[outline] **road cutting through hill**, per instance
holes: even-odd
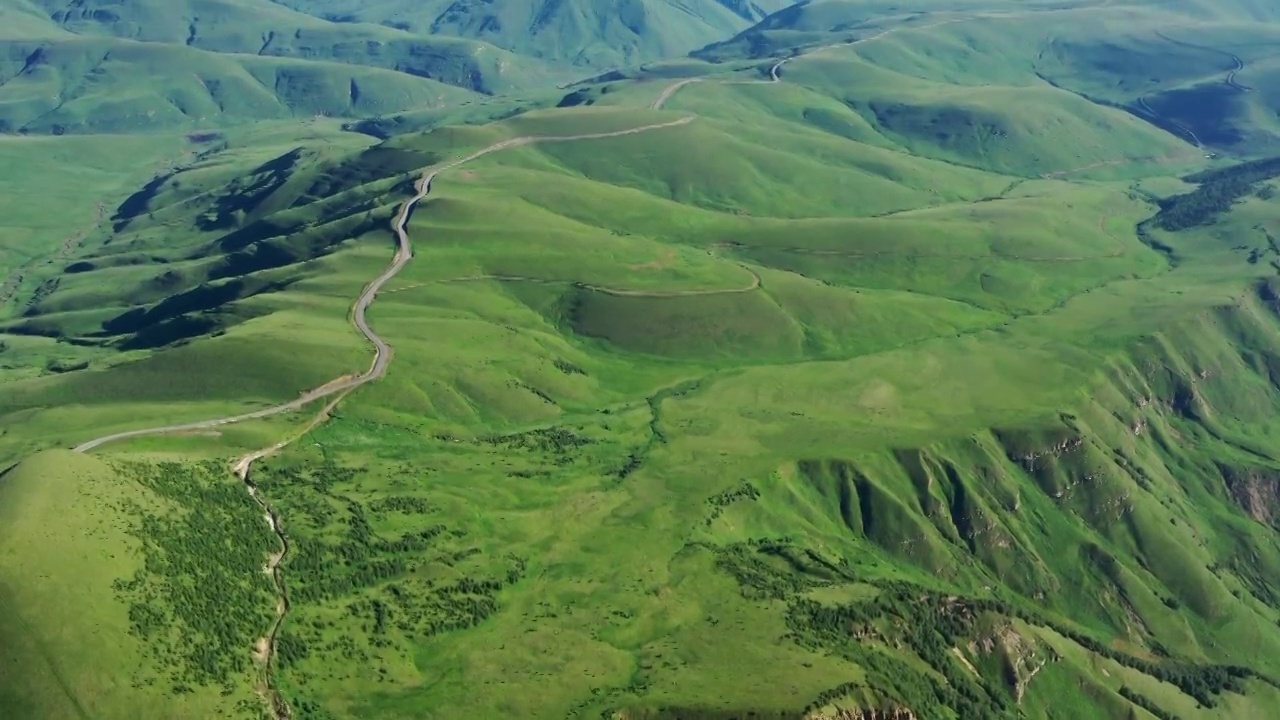
[[[984,15],[953,18],[922,26],[908,25],[889,28],[876,34],[852,40],[821,46],[807,53],[793,55],[775,62],[768,70],[768,78],[745,80],[729,80],[711,81],[717,84],[728,85],[773,84],[781,82],[781,73],[786,64],[801,57],[808,58],[821,53],[840,48],[852,47],[871,42],[905,30],[925,30],[960,22],[974,20],[983,17],[997,17]],[[671,98],[683,88],[695,83],[706,82],[705,78],[695,77],[683,79],[668,85],[663,90],[651,104],[650,109],[661,110]]]
[[[534,144],[569,142],[620,137],[686,125],[696,119],[690,115],[679,119],[614,131],[560,136],[521,136],[501,141],[447,164],[429,169],[415,183],[415,194],[401,206],[392,224],[398,247],[392,261],[383,272],[368,284],[356,299],[351,312],[352,324],[374,346],[375,354],[370,368],[363,373],[339,377],[319,387],[306,391],[294,400],[247,413],[199,421],[118,432],[87,441],[73,448],[77,452],[87,452],[116,441],[155,435],[181,433],[209,429],[277,415],[298,410],[316,401],[352,390],[380,378],[385,374],[393,353],[388,343],[369,326],[367,318],[368,309],[386,283],[395,278],[412,258],[412,245],[406,226],[415,207],[430,194],[433,181],[441,174],[494,153]]]

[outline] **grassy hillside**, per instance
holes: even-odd
[[[513,2],[468,6],[455,4],[350,6],[332,2],[301,2],[295,9],[267,0],[184,0],[180,2],[91,0],[70,5],[43,0],[12,0],[1,11],[12,17],[0,36],[6,60],[0,66],[0,132],[137,132],[170,127],[208,127],[253,120],[324,115],[355,118],[455,107],[469,97],[458,89],[489,95],[549,86],[597,69],[677,56],[743,29],[783,4],[774,0],[762,4],[703,0],[690,6],[658,1],[616,5]]]
[[[384,303],[378,318],[410,360],[295,451],[259,470],[258,481],[293,521],[295,600],[283,677],[296,706],[318,714],[390,716],[428,703],[496,717],[513,696],[534,716],[686,708],[686,713],[717,707],[726,686],[736,687],[731,712],[798,712],[806,706],[910,707],[944,716],[927,698],[938,674],[975,695],[966,718],[1003,708],[1046,718],[1065,687],[1091,687],[1078,717],[1123,717],[1138,699],[1187,717],[1265,717],[1276,692],[1263,680],[1217,681],[1213,665],[1266,668],[1275,636],[1269,572],[1230,560],[1240,552],[1274,555],[1264,455],[1276,393],[1262,366],[1280,328],[1243,255],[1229,254],[1147,280],[1121,281],[1003,328],[830,362],[766,365],[740,372],[742,352],[715,357],[714,366],[659,361],[626,346],[604,347],[554,331],[538,308],[555,307],[555,293],[517,283],[407,285]],[[797,669],[786,683],[742,684],[781,666]],[[555,695],[527,693],[547,672],[566,679]],[[468,674],[442,682],[423,682],[454,662],[467,662]],[[723,676],[724,658],[698,648],[733,648],[736,679]],[[365,571],[328,570],[358,547]],[[704,304],[721,324],[734,317],[715,295]],[[763,291],[774,296],[792,283],[767,273]],[[689,336],[708,345],[718,337],[699,326]],[[985,669],[981,685],[965,679],[969,665]],[[500,688],[481,696],[471,691],[477,681]],[[1125,320],[1105,309],[1134,307]],[[1208,234],[1185,240],[1204,247]]]
[[[308,118],[318,115],[350,117],[459,102],[473,95],[454,87],[392,71],[325,62],[227,56],[176,46],[110,40],[90,39],[61,42],[31,51],[5,87],[0,106],[4,131],[42,134],[71,132],[132,133],[185,128],[205,129],[252,120]],[[147,83],[138,83],[139,73],[150,77]]]
[[[593,67],[623,66],[683,54],[736,33],[790,3],[785,0],[746,2],[739,0],[699,0],[677,3],[670,0],[553,2],[546,0],[500,0],[496,2],[457,2],[438,0],[423,3],[398,0],[370,3],[347,0],[286,0],[285,6],[333,20],[377,22],[422,34],[443,35],[478,39],[523,55]]]
[[[1033,86],[1048,94],[1028,103],[1048,110],[1065,102],[1078,107],[1060,109],[1053,115],[1085,118],[1086,123],[1143,121],[1193,145],[1251,153],[1267,152],[1273,138],[1275,109],[1267,95],[1254,93],[1243,79],[1252,73],[1263,74],[1275,55],[1270,46],[1279,21],[1271,10],[1254,3],[1125,3],[1123,7],[1061,7],[1002,4],[923,3],[889,8],[874,4],[828,0],[797,6],[776,14],[731,40],[705,48],[698,56],[717,61],[819,51],[833,44],[851,43],[848,50],[875,67],[841,81],[887,85],[896,93],[917,84],[931,105],[947,93],[943,87],[920,84],[920,80],[983,87],[981,95],[965,92],[968,109],[951,105],[923,110],[907,98],[882,99],[872,113],[882,121],[896,119],[933,134],[932,124],[953,135],[959,130],[976,133],[983,147],[969,150],[969,155],[990,153],[990,144],[1018,132],[971,106],[989,107],[983,96],[1006,108],[1026,101],[1001,93],[1000,85],[1018,89]],[[1093,120],[1107,105],[1132,114],[1127,120],[1112,111],[1110,119]],[[814,72],[816,60],[787,66]],[[974,139],[941,138],[943,144],[976,143]],[[1078,97],[1052,97],[1051,88],[1069,91]],[[1063,128],[1073,145],[1081,140],[1077,132]],[[858,68],[845,65],[843,70],[851,75]],[[1114,131],[1098,137],[1118,137]]]
[[[187,718],[245,715],[256,713],[255,672],[246,653],[236,653],[227,665],[203,664],[200,646],[250,645],[270,605],[260,561],[271,541],[251,500],[231,480],[167,466],[115,465],[63,451],[34,456],[2,475],[3,515],[0,529],[0,656],[6,668],[2,702],[13,717],[131,717],[141,713]],[[204,559],[198,568],[189,564],[201,543],[198,533],[205,533]],[[182,605],[193,595],[201,597],[202,606]],[[213,617],[223,618],[216,630],[210,627]]]
[[[704,58],[461,106],[419,107],[342,130],[350,117],[235,125],[229,106],[217,129],[103,151],[90,137],[11,139],[15,163],[51,156],[8,201],[22,238],[3,260],[16,266],[0,336],[0,542],[0,612],[1,698],[27,718],[148,715],[278,717],[277,697],[295,718],[493,717],[732,718],[1270,718],[1280,700],[1280,453],[1280,246],[1269,119],[1253,104],[1231,110],[1253,140],[1210,146],[1159,94],[1227,79],[1244,51],[1223,39],[1233,22],[1266,37],[1267,8],[1137,3],[1100,7],[940,3],[900,6],[827,1],[782,12]],[[441,172],[406,222],[414,260],[383,287],[367,318],[394,351],[388,375],[347,395],[325,417],[313,406],[269,420],[109,444],[88,457],[56,451],[108,433],[249,412],[367,368],[372,350],[348,322],[352,300],[392,257],[391,218],[422,171],[497,145],[502,148]],[[64,45],[101,42],[224,57],[197,42],[128,37],[131,28],[180,27],[194,4],[58,15],[48,30]],[[342,97],[278,87],[273,119]],[[235,478],[226,460],[295,436],[298,440]],[[49,212],[97,191],[103,210],[69,215],[72,243]],[[1260,49],[1231,80],[1267,77],[1271,63]],[[398,4],[363,4],[355,21],[397,18]],[[315,18],[360,33],[419,33]],[[252,56],[240,67],[284,67],[292,58]],[[803,50],[769,83],[768,67],[794,47]],[[60,183],[81,147],[89,172]],[[85,108],[123,95],[85,92]],[[237,28],[212,24],[206,37],[234,37]],[[152,164],[125,172],[121,156]]]
[[[40,20],[35,3],[24,3],[11,11],[26,30],[3,36],[0,71],[0,132],[142,132],[165,128],[206,128],[265,119],[309,117],[316,114],[351,118],[455,105],[478,93],[493,94],[530,86],[549,85],[566,76],[537,59],[521,57],[482,43],[458,38],[428,37],[378,25],[337,24],[261,0],[193,0],[177,3],[140,0],[123,4],[97,1],[65,7],[60,3],[47,3],[45,20]]]

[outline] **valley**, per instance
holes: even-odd
[[[668,2],[609,5],[623,25],[582,20],[605,5],[501,2],[435,8],[332,0],[82,3],[72,9],[8,0],[10,58],[26,58],[0,76],[0,154],[19,170],[0,209],[0,469],[0,701],[18,717],[479,718],[1268,718],[1280,703],[1280,455],[1276,449],[1280,331],[1273,72],[1280,15],[1260,3],[998,2],[689,4],[697,21],[678,30]],[[262,102],[211,85],[214,71],[257,83]],[[92,69],[61,59],[90,45],[104,56]],[[34,101],[56,87],[56,109]]]

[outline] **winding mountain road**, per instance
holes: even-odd
[[[76,452],[84,453],[115,441],[157,435],[200,431],[296,411],[316,401],[352,390],[380,378],[385,374],[393,352],[388,343],[369,326],[366,312],[385,284],[398,275],[412,257],[412,246],[407,230],[407,223],[416,205],[430,194],[433,181],[443,173],[497,152],[534,144],[569,142],[620,137],[686,125],[696,118],[690,115],[679,119],[613,131],[559,136],[521,136],[500,141],[466,156],[428,170],[415,182],[415,194],[402,205],[395,218],[393,226],[397,241],[397,249],[392,261],[382,273],[368,284],[357,298],[352,310],[352,324],[374,346],[375,354],[370,369],[357,375],[340,377],[317,388],[305,392],[296,399],[270,407],[242,414],[199,421],[118,432],[90,440],[75,447]]]
[[[352,308],[352,324],[374,346],[375,354],[369,369],[359,374],[339,377],[319,387],[306,391],[294,400],[239,415],[118,432],[84,442],[74,448],[75,452],[85,453],[116,441],[149,436],[200,431],[296,411],[318,400],[345,393],[385,376],[393,352],[388,343],[369,326],[366,315],[368,309],[386,283],[395,278],[412,258],[412,245],[407,232],[407,223],[417,204],[429,195],[433,181],[441,174],[494,153],[533,144],[569,142],[620,137],[685,125],[694,121],[696,116],[688,115],[679,119],[613,131],[557,136],[520,136],[501,141],[443,165],[428,169],[415,183],[415,194],[401,205],[393,223],[397,246],[393,260],[382,273],[368,284],[357,298]],[[793,60],[844,47],[851,47],[874,41],[902,31],[927,29],[984,18],[1017,16],[1024,13],[993,13],[951,18],[924,25],[900,25],[860,39],[823,46],[806,53],[783,58],[771,65],[768,79],[719,81],[723,84],[771,84],[780,82],[783,67]],[[660,111],[670,99],[683,88],[703,79],[687,78],[669,84],[649,107]],[[754,289],[755,285],[738,292]]]
[[[368,323],[367,312],[379,293],[414,257],[407,226],[415,207],[430,195],[433,183],[440,175],[491,154],[533,144],[571,142],[620,137],[686,125],[697,119],[692,114],[682,118],[614,131],[557,136],[520,136],[497,142],[451,162],[425,170],[414,184],[414,194],[399,206],[392,225],[396,239],[396,252],[387,267],[364,287],[352,306],[350,319],[355,328],[374,348],[374,356],[368,370],[358,374],[341,376],[290,401],[238,415],[117,432],[90,440],[73,448],[83,454],[115,441],[149,436],[200,431],[296,411],[322,399],[330,399],[306,426],[271,446],[248,453],[234,462],[234,471],[265,514],[268,525],[279,542],[279,549],[268,557],[266,571],[272,576],[277,592],[276,616],[264,636],[255,643],[254,655],[265,673],[259,691],[277,720],[285,720],[292,716],[285,700],[273,684],[271,670],[276,657],[277,635],[290,608],[281,565],[291,549],[279,515],[250,480],[251,464],[284,448],[324,422],[335,408],[351,391],[385,376],[393,355],[393,349]],[[668,294],[591,286],[584,286],[594,290],[622,296],[667,297],[749,292],[760,287],[760,275],[743,264],[753,278],[747,286],[729,289],[673,291]],[[864,38],[817,48],[806,55],[862,44],[908,29],[927,29],[983,16],[946,19],[929,25],[894,27]],[[660,111],[677,92],[703,78],[686,78],[667,85],[649,107]],[[780,82],[783,67],[800,54],[777,61],[769,68],[768,79],[719,81],[725,84],[767,84]]]
[[[240,415],[114,433],[85,442],[74,448],[76,452],[85,453],[112,442],[130,438],[204,430],[298,410],[319,399],[332,398],[305,427],[273,445],[248,453],[234,462],[233,471],[246,486],[250,495],[263,511],[268,525],[278,541],[280,549],[269,556],[265,570],[271,576],[277,592],[275,616],[265,635],[254,643],[254,656],[264,672],[257,690],[277,720],[287,720],[292,716],[287,703],[274,684],[271,669],[276,657],[278,633],[290,608],[282,565],[291,548],[279,514],[258,492],[250,477],[252,463],[279,451],[324,422],[342,399],[353,390],[385,375],[393,354],[391,346],[368,325],[367,311],[385,285],[400,273],[414,255],[407,225],[415,206],[430,194],[433,182],[441,174],[496,152],[538,143],[566,142],[619,137],[681,126],[696,119],[691,115],[679,119],[613,131],[559,136],[521,136],[501,141],[446,164],[429,169],[414,183],[415,194],[402,204],[394,219],[393,228],[397,243],[395,255],[385,270],[365,286],[353,305],[351,319],[354,326],[374,346],[375,354],[369,369],[359,375],[339,377],[320,387],[305,392],[295,400]],[[760,277],[752,272],[755,287]]]

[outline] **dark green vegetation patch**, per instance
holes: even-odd
[[[127,605],[131,632],[149,648],[157,667],[168,669],[160,679],[139,676],[134,682],[171,682],[173,693],[190,692],[192,685],[223,685],[230,694],[233,680],[253,673],[252,657],[248,652],[271,625],[275,588],[263,565],[268,554],[276,551],[276,540],[264,523],[262,510],[218,461],[200,464],[123,462],[116,470],[122,479],[139,483],[158,498],[171,502],[173,511],[161,513],[132,508],[137,517],[132,532],[142,545],[143,567],[134,577],[118,580],[113,588]]]

